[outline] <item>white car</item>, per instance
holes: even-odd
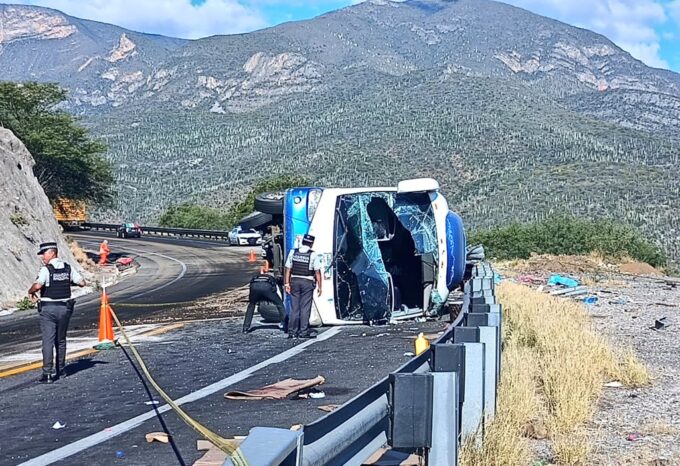
[[[253,229],[243,229],[240,227],[236,227],[231,230],[228,236],[230,246],[231,245],[262,245],[262,235]]]

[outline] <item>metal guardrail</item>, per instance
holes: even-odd
[[[251,466],[320,466],[361,465],[382,446],[388,446],[401,453],[425,452],[426,465],[458,465],[458,451],[463,440],[470,438],[483,443],[484,423],[494,418],[496,407],[496,396],[501,367],[501,340],[502,310],[495,298],[494,272],[488,263],[482,262],[473,267],[471,278],[465,284],[461,314],[450,328],[422,354],[413,358],[391,374],[329,414],[293,433],[284,429],[255,427],[241,445],[241,449]],[[228,458],[224,466],[233,465]]]
[[[160,236],[169,236],[193,238],[202,238],[227,241],[229,233],[225,231],[207,230],[188,229],[139,226],[144,234],[150,234]],[[82,227],[94,230],[115,231],[122,225],[118,224],[94,223],[83,223]]]

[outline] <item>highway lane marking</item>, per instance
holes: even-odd
[[[42,367],[42,361],[39,359],[33,359],[29,361],[20,358],[25,354],[30,355],[31,351],[27,353],[21,353],[7,356],[0,360],[0,379],[38,369]],[[66,360],[70,361],[94,354],[100,352],[90,346],[97,343],[97,337],[92,338],[68,338],[69,341],[77,341],[82,342],[75,347],[84,345],[88,347],[71,353],[67,353]],[[143,330],[143,327],[147,327],[150,325],[142,325],[142,331],[133,335],[136,338],[141,337],[156,336],[182,327],[186,324],[182,322],[167,325],[159,327],[153,327],[148,330]],[[18,364],[11,364],[13,359],[22,361]],[[39,349],[32,352],[39,353]]]
[[[171,281],[166,283],[160,286],[129,297],[126,299],[134,299],[157,291],[173,284],[182,278],[183,278],[186,273],[187,269],[187,265],[180,260],[160,253],[149,252],[137,249],[130,248],[126,248],[126,250],[139,253],[139,257],[145,257],[143,256],[153,255],[165,258],[180,264],[181,270],[180,274]],[[87,243],[90,244],[97,245],[97,243],[89,241],[82,241],[83,244]]]
[[[172,410],[170,406],[166,404],[157,408],[79,440],[22,463],[17,466],[42,466],[51,464],[62,460],[131,430],[139,426],[144,422],[155,417],[159,414]],[[258,371],[273,364],[285,361],[301,353],[308,347],[318,342],[330,339],[341,331],[342,327],[334,327],[323,332],[315,339],[309,340],[239,372],[182,397],[174,401],[178,406],[198,400],[224,389],[249,377]]]

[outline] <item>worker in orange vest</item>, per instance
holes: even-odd
[[[110,250],[108,246],[108,240],[104,240],[101,244],[99,250],[100,259],[99,261],[99,265],[103,265],[107,263],[108,261],[108,256],[110,252]]]

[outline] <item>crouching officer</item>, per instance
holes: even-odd
[[[40,270],[37,279],[27,292],[33,301],[38,300],[37,293],[40,292],[38,307],[42,337],[43,372],[39,383],[49,383],[66,375],[64,371],[66,356],[66,338],[69,321],[74,310],[75,300],[71,299],[71,284],[83,287],[85,282],[77,270],[58,258],[57,242],[48,242],[40,244],[39,254],[44,265]],[[56,348],[56,369],[53,373],[53,352]]]
[[[249,301],[243,325],[243,333],[249,333],[255,308],[260,302],[269,302],[275,305],[279,313],[281,323],[285,326],[285,321],[286,317],[284,304],[278,292],[279,286],[276,279],[271,272],[257,274],[251,279],[249,287]]]

